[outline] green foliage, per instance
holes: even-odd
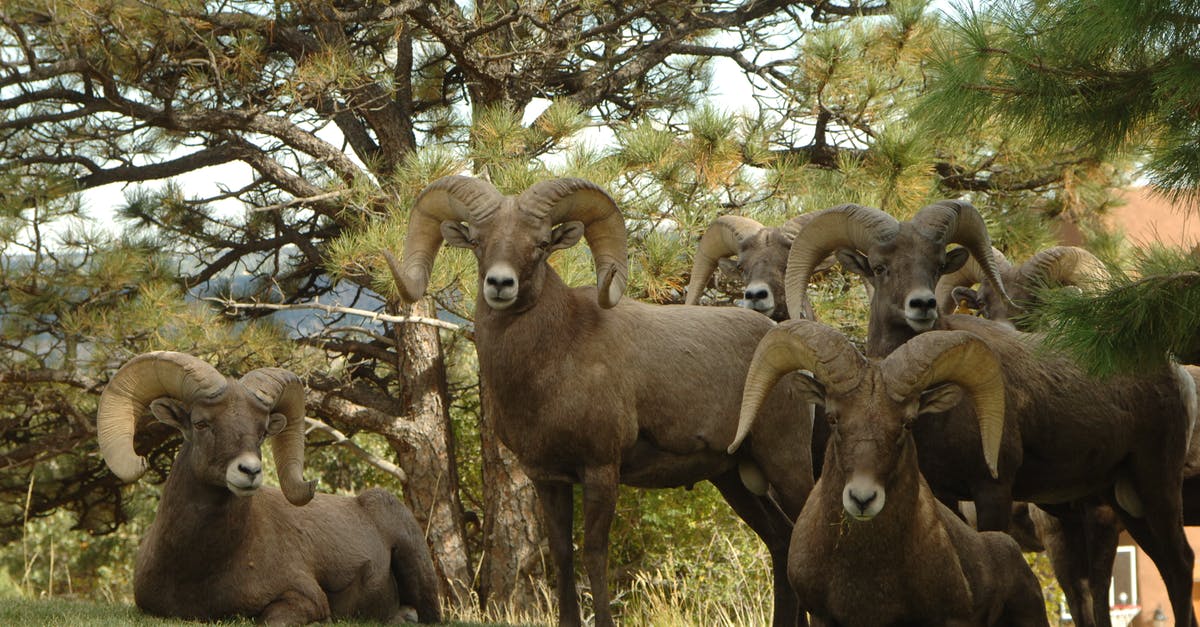
[[[1147,170],[1156,184],[1180,194],[1193,194],[1197,184],[1197,118],[1192,104],[1200,97],[1195,43],[1200,35],[1200,4],[1165,0],[1131,3],[1115,0],[1096,2],[1063,1],[1032,3],[1008,0],[979,11],[967,9],[951,20],[946,37],[939,41],[931,68],[933,88],[920,109],[925,116],[959,131],[994,120],[1041,141],[1089,148],[1099,155],[1143,146],[1151,152]]]
[[[1047,332],[1049,345],[1073,353],[1088,370],[1103,375],[1162,367],[1170,357],[1185,363],[1200,363],[1200,328],[1196,323],[1200,310],[1200,264],[1195,257],[1183,251],[1159,247],[1152,247],[1140,252],[1135,261],[1135,273],[1117,272],[1101,294],[1078,294],[1065,290],[1051,290],[1039,295],[1044,304],[1032,319],[1034,324]]]

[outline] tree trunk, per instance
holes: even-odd
[[[442,594],[452,604],[465,605],[471,585],[471,572],[466,548],[463,509],[460,501],[454,437],[449,411],[443,353],[437,328],[422,324],[396,325],[394,334],[397,341],[399,389],[398,397],[404,412],[396,419],[408,421],[407,430],[408,438],[388,437],[397,454],[399,463],[408,478],[403,498],[424,529],[443,588]],[[432,307],[422,300],[401,313],[428,317],[432,315]]]
[[[503,612],[535,614],[546,612],[549,608],[539,607],[539,601],[547,597],[538,593],[539,586],[546,586],[545,537],[540,508],[533,485],[521,468],[515,457],[499,440],[490,419],[492,414],[487,397],[486,382],[482,382],[483,418],[481,429],[482,466],[485,514],[483,525],[483,551],[479,594],[481,606]]]

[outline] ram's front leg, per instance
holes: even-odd
[[[580,609],[575,589],[572,540],[573,508],[572,484],[559,481],[535,480],[534,484],[542,507],[547,531],[551,554],[557,573],[558,625],[567,627],[581,625]]]
[[[616,464],[585,468],[583,473],[584,523],[584,556],[593,596],[596,627],[611,627],[613,623],[611,612],[607,576],[607,557],[610,527],[615,513],[619,480],[619,468]]]
[[[327,597],[324,592],[315,583],[304,590],[289,590],[284,592],[266,606],[258,618],[267,625],[300,625],[324,621],[330,619],[331,615]]]

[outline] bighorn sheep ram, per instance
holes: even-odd
[[[315,482],[303,481],[305,390],[295,374],[280,368],[259,368],[238,379],[224,377],[212,366],[194,356],[173,352],[151,352],[136,356],[119,369],[102,393],[96,421],[101,454],[112,471],[124,481],[135,481],[147,470],[147,463],[132,447],[136,421],[149,409],[157,419],[180,430],[185,438],[164,486],[156,516],[137,550],[134,578],[135,604],[150,614],[204,620],[249,616],[268,623],[299,624],[344,617],[401,622],[415,614],[423,623],[440,621],[436,576],[424,535],[409,510],[389,492],[372,488],[355,497],[315,494]],[[282,489],[262,486],[261,443],[270,436]]]
[[[1092,502],[1054,508],[1055,516],[1030,504],[1028,520],[1047,554],[1071,612],[1073,622],[1080,627],[1110,627],[1107,596],[1121,525],[1116,513],[1107,504]],[[941,276],[934,291],[943,314],[955,313],[962,308],[976,311],[978,315],[993,320],[1012,323],[1021,330],[1020,317],[1030,309],[1037,306],[1037,290],[1048,287],[1074,287],[1091,285],[1107,276],[1107,271],[1102,262],[1085,249],[1071,246],[1055,246],[1038,252],[1018,266],[1013,266],[997,249],[992,250],[1003,282],[1012,302],[1007,302],[988,284],[979,264],[970,258],[959,270]]]
[[[1033,507],[1030,517],[1045,548],[1070,608],[1073,622],[1080,627],[1109,627],[1108,592],[1120,533],[1124,528],[1117,514],[1107,503],[1093,501],[1070,507],[1052,507],[1054,516]],[[1085,249],[1071,246],[1055,246],[1038,252],[1015,268],[994,250],[1003,281],[1013,303],[1005,303],[987,283],[974,290],[972,285],[985,282],[978,264],[970,260],[960,269],[941,278],[935,291],[943,313],[951,313],[960,302],[987,319],[1014,322],[1021,331],[1020,317],[1038,304],[1037,290],[1049,287],[1092,287],[1106,279],[1109,272],[1101,261]],[[1185,465],[1182,498],[1184,525],[1200,524],[1200,468],[1194,465],[1200,461],[1196,449],[1200,441],[1193,429],[1188,461]],[[1186,366],[1194,381],[1200,377],[1200,368]]]
[[[804,369],[809,401],[823,405],[833,430],[820,479],[796,523],[790,548],[789,577],[804,607],[829,624],[845,627],[885,625],[1018,625],[1025,627],[1048,624],[1039,582],[1028,567],[1016,542],[1003,532],[977,532],[935,498],[920,471],[911,427],[923,416],[957,405],[964,390],[975,406],[984,457],[993,468],[998,463],[1005,411],[1004,378],[996,358],[981,340],[963,331],[934,332],[919,336],[882,360],[866,360],[844,335],[820,323],[802,320],[785,323],[763,337],[747,374],[739,431],[752,423],[765,395],[788,373]]]
[[[813,214],[802,214],[777,227],[766,227],[751,218],[732,215],[721,216],[712,222],[699,241],[686,294],[686,305],[699,305],[701,296],[720,262],[734,256],[738,258],[736,266],[745,286],[742,306],[760,312],[776,321],[783,321],[790,318],[783,296],[783,281],[789,249],[795,236]],[[812,308],[808,307],[796,316],[814,320]]]
[[[758,341],[775,323],[749,309],[654,305],[622,299],[627,272],[624,220],[613,199],[598,185],[578,178],[541,181],[517,196],[504,196],[487,181],[454,175],[433,182],[418,195],[412,207],[402,263],[385,252],[403,299],[412,303],[425,293],[434,257],[442,241],[472,250],[477,258],[479,287],[475,323],[475,340],[486,407],[499,438],[514,452],[536,487],[545,516],[556,571],[560,625],[581,624],[572,566],[572,484],[583,484],[584,558],[592,589],[597,625],[613,624],[606,578],[608,537],[620,483],[641,487],[674,487],[709,480],[770,548],[775,578],[774,619],[776,625],[806,622],[786,581],[786,555],[791,526],[812,486],[809,433],[811,417],[796,389],[782,385],[751,437],[750,447],[732,456],[725,451],[735,432],[744,375]],[[596,263],[598,286],[568,288],[547,262],[551,252],[574,244],[585,236]]]
[[[850,204],[819,212],[798,235],[790,252],[785,288],[790,309],[802,307],[812,267],[834,250],[843,264],[872,283],[875,289],[870,305],[867,355],[884,357],[920,333],[931,330],[966,330],[982,337],[999,357],[1010,397],[996,476],[969,444],[980,437],[964,403],[942,415],[928,417],[913,427],[923,472],[941,499],[975,500],[981,529],[1007,530],[1013,497],[1049,507],[1103,493],[1118,500],[1120,517],[1163,575],[1178,624],[1191,624],[1192,553],[1181,526],[1180,486],[1184,456],[1195,413],[1195,384],[1185,370],[1172,364],[1153,372],[1101,379],[1088,376],[1071,359],[1043,348],[1039,336],[1018,332],[1008,324],[965,315],[940,316],[934,289],[941,276],[963,267],[967,254],[962,249],[944,250],[951,241],[966,243],[992,289],[1007,299],[982,218],[968,202],[943,201],[922,209],[911,221],[901,222],[878,210]]]
[[[1040,251],[1018,266],[1012,266],[999,251],[992,249],[1002,280],[1010,300],[1003,299],[987,282],[982,269],[973,259],[967,261],[960,269],[942,276],[935,289],[935,297],[939,303],[943,314],[954,313],[962,302],[968,308],[978,311],[981,316],[998,321],[1011,321],[1037,305],[1037,290],[1048,287],[1087,287],[1095,285],[1107,277],[1107,270],[1101,261],[1085,249],[1073,246],[1055,246]],[[972,288],[976,283],[981,284],[978,290]]]

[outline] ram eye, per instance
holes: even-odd
[[[204,420],[200,420],[193,423],[193,428],[196,430],[205,430],[209,428],[210,424],[209,422]]]
[[[876,265],[872,267],[872,272],[877,275],[883,274],[887,272],[887,266],[880,264],[881,265]]]
[[[547,250],[551,246],[551,242],[547,240],[546,241],[542,241],[537,244],[537,248],[543,251]]]

